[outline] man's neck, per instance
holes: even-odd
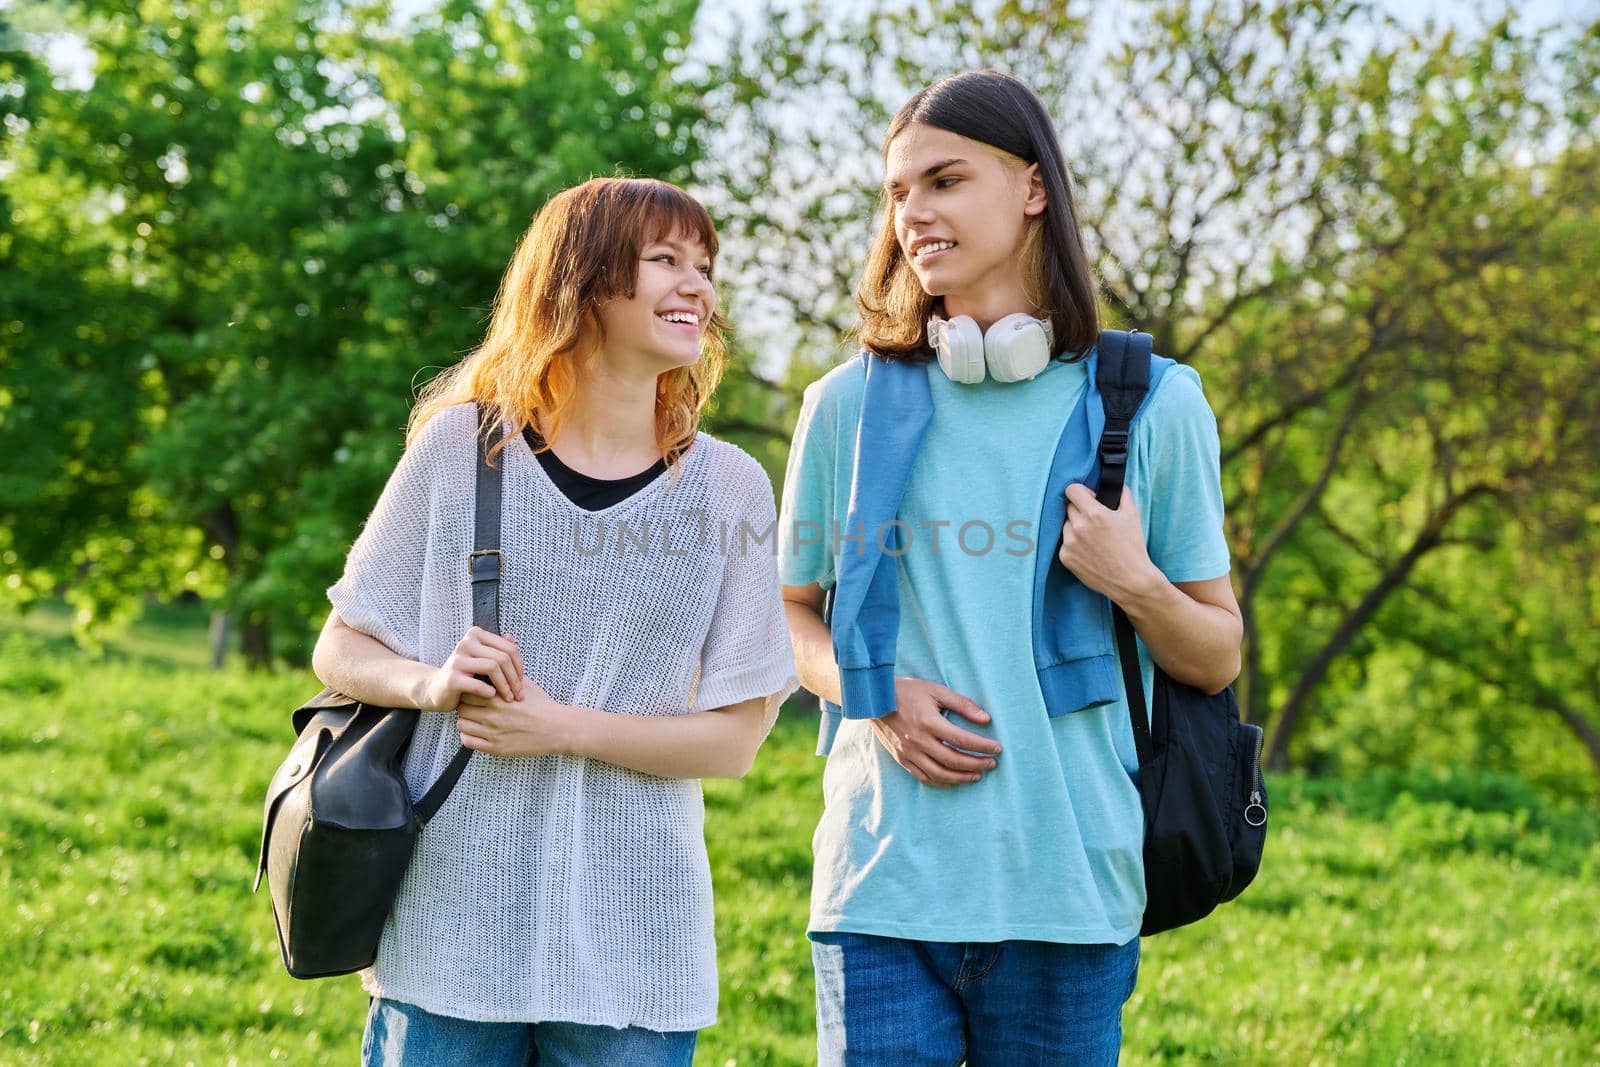
[[[942,299],[946,318],[969,316],[985,331],[995,322],[1011,314],[1020,313],[1037,316],[1039,311],[1028,299],[1019,279],[1005,279],[999,282],[960,293],[946,294]]]

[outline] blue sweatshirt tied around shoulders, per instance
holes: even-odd
[[[896,517],[914,461],[933,412],[928,377],[938,365],[887,361],[863,350],[865,377],[846,522],[839,543],[855,546],[840,553],[829,619],[842,688],[842,705],[824,701],[823,737],[832,738],[840,718],[871,719],[895,711],[894,673],[900,614],[896,562],[904,550]],[[1046,542],[1042,535],[1036,553],[1032,613],[1033,661],[1049,717],[1112,703],[1120,694],[1120,680],[1109,599],[1086,586],[1056,559],[1057,536]],[[1087,383],[1057,442],[1037,522],[1041,535],[1060,530],[1066,518],[1066,487],[1075,482],[1095,487],[1099,477],[1098,445],[1106,418],[1096,379],[1099,350],[1095,346],[1087,356]],[[1152,355],[1146,402],[1173,360]]]

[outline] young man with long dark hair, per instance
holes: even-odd
[[[1109,511],[1081,479],[1051,483],[1060,468],[1089,479],[1100,404],[1091,373],[1099,331],[1094,282],[1083,250],[1064,157],[1043,106],[1023,83],[997,72],[969,72],[921,90],[897,113],[886,135],[883,220],[859,289],[862,352],[807,388],[790,455],[780,523],[780,572],[801,682],[824,700],[825,811],[816,833],[810,932],[816,976],[822,1064],[1114,1064],[1120,1051],[1122,1006],[1135,986],[1144,900],[1141,811],[1129,714],[1111,640],[1111,601],[1123,607],[1137,629],[1147,690],[1154,658],[1173,678],[1217,692],[1237,674],[1242,623],[1228,575],[1215,421],[1192,369],[1168,368],[1133,424],[1122,505]],[[1047,587],[1070,614],[1042,610]]]

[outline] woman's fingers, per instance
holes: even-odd
[[[521,679],[526,677],[525,669],[520,655],[520,651],[514,640],[508,636],[501,636],[508,648],[509,653],[512,659],[517,679]]]
[[[522,698],[524,673],[519,651],[513,639],[473,626],[465,634],[454,651],[454,656],[464,663],[472,661],[474,673],[488,677],[498,693],[508,702]],[[482,668],[485,663],[495,664],[496,672]]]
[[[498,714],[490,709],[469,707],[463,710],[458,708],[457,712],[456,727],[459,734],[472,737],[489,744],[498,733],[493,716]]]
[[[510,702],[516,700],[516,694],[508,673],[508,664],[497,658],[485,656],[472,656],[462,658],[460,666],[471,673],[480,676],[492,686],[494,690],[503,700]]]
[[[474,655],[487,655],[503,662],[510,677],[514,682],[526,676],[519,651],[514,640],[508,636],[490,632],[478,627],[473,627],[469,632],[469,636],[475,638],[480,648],[473,651]]]
[[[462,729],[458,726],[460,741],[463,747],[475,750],[488,750],[492,744],[486,736],[474,730]]]
[[[469,693],[486,698],[492,698],[498,695],[493,685],[477,677],[469,670],[462,667],[459,662],[453,672],[451,684],[453,689],[459,694],[465,694]]]

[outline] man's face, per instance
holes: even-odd
[[[971,294],[1021,272],[1020,255],[1030,218],[1045,209],[1035,176],[1038,165],[1012,166],[980,142],[925,124],[910,124],[891,142],[886,157],[886,188],[894,204],[895,236],[923,290],[934,297]]]

